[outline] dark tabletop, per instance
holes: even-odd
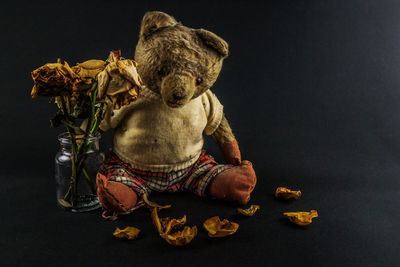
[[[200,1],[189,3],[174,1],[86,1],[2,2],[1,14],[1,123],[0,250],[0,265],[5,266],[228,266],[396,266],[400,258],[400,236],[398,227],[400,220],[400,77],[400,3],[396,1],[349,0],[345,1],[236,1],[232,2]],[[56,137],[62,129],[49,129],[48,120],[57,109],[42,97],[31,101],[29,94],[33,84],[29,74],[33,69],[59,58],[72,63],[92,58],[104,59],[111,49],[120,48],[125,57],[132,58],[143,14],[149,10],[161,10],[174,16],[185,25],[195,28],[205,28],[218,34],[230,44],[230,55],[213,90],[224,106],[224,110],[238,140],[244,158],[253,162],[259,180],[249,204],[259,204],[261,208],[253,217],[244,218],[237,215],[237,205],[186,194],[152,194],[152,200],[172,205],[171,209],[159,213],[163,216],[180,217],[186,213],[189,225],[197,225],[200,233],[187,247],[172,247],[158,236],[147,209],[141,209],[116,221],[102,220],[100,210],[86,213],[65,212],[56,206],[54,174],[54,156],[58,149]],[[201,225],[205,219],[217,215],[240,224],[238,232],[228,238],[210,239]],[[289,223],[282,213],[288,211],[307,211],[316,209],[320,215],[308,227],[299,227]],[[302,190],[303,196],[298,201],[279,201],[272,196],[278,185]],[[138,240],[124,241],[112,237],[115,227],[137,226],[141,231]],[[206,149],[222,163],[221,153],[211,139],[206,139]],[[103,135],[101,145],[103,152],[112,145],[112,132]]]

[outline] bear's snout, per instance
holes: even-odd
[[[182,95],[178,93],[174,92],[173,95],[174,100],[179,101],[185,98],[187,96],[183,95]]]
[[[190,101],[195,92],[195,84],[192,77],[190,75],[180,74],[171,74],[163,78],[161,85],[161,89],[160,93],[165,104],[173,108],[178,108],[183,106]]]

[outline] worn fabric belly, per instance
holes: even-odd
[[[198,98],[191,101],[183,107],[178,109],[174,109],[166,106],[161,103],[151,103],[142,106],[130,113],[115,130],[114,139],[114,150],[121,159],[129,163],[135,168],[146,170],[159,171],[170,171],[182,169],[188,167],[196,161],[200,155],[203,145],[203,132],[207,122],[207,118],[201,102]]]

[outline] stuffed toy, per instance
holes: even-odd
[[[154,11],[145,14],[142,21],[139,39],[135,53],[135,59],[138,64],[137,70],[143,83],[137,100],[117,110],[107,109],[100,128],[103,132],[114,127],[114,145],[99,171],[96,181],[98,186],[97,193],[104,210],[103,216],[107,218],[130,212],[143,205],[143,194],[149,195],[152,191],[165,192],[190,191],[199,196],[209,196],[246,205],[256,184],[256,175],[251,162],[242,160],[238,145],[223,111],[223,107],[216,96],[210,90],[221,70],[223,61],[228,55],[228,44],[212,32],[202,29],[194,29],[184,26],[169,15],[162,12]],[[227,164],[219,164],[203,148],[203,134],[212,136],[220,148]]]

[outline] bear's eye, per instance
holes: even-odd
[[[197,78],[195,82],[196,86],[200,85],[203,81],[204,80],[200,77],[198,78]]]

